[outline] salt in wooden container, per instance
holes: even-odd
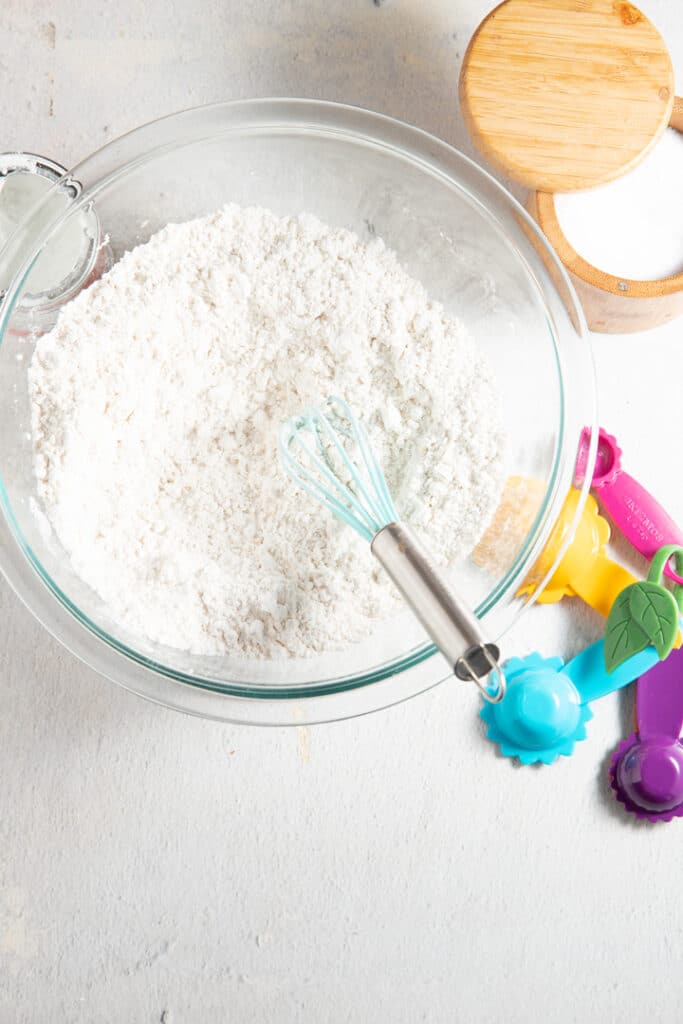
[[[464,57],[460,80],[460,104],[469,130],[481,153],[501,172],[530,189],[527,208],[553,246],[579,295],[589,327],[598,332],[619,333],[643,330],[671,320],[683,312],[683,272],[655,280],[636,280],[615,276],[594,266],[570,245],[558,221],[553,193],[578,191],[605,184],[631,171],[653,148],[669,125],[683,133],[683,99],[675,98],[672,62],[662,37],[641,11],[624,0],[505,0],[488,15],[474,33]]]

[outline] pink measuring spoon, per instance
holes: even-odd
[[[636,709],[637,731],[624,740],[613,754],[610,765],[610,781],[618,800],[623,803],[627,811],[650,821],[669,821],[674,817],[683,816],[683,743],[680,736],[683,731],[683,648],[677,648],[665,660],[656,664],[638,679],[636,695]]]
[[[683,546],[683,532],[651,494],[632,477],[621,469],[622,452],[615,438],[600,427],[595,467],[590,486],[596,492],[601,504],[615,524],[636,550],[650,560],[663,545]],[[591,433],[589,428],[584,428],[581,436],[575,474],[578,484],[584,480]],[[674,570],[669,562],[664,571],[669,578],[683,585],[683,577]]]

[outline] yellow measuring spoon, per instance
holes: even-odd
[[[543,551],[518,593],[535,595],[539,603],[554,603],[566,596],[577,596],[600,614],[607,617],[614,600],[625,587],[637,582],[637,578],[607,555],[606,546],[610,537],[609,523],[599,514],[597,502],[590,494],[587,498],[574,535],[559,563],[545,587],[537,591],[555,562],[558,553],[572,526],[581,494],[576,488],[570,488],[557,522]]]
[[[554,603],[566,596],[578,596],[606,618],[616,597],[625,587],[637,581],[632,574],[608,557],[606,548],[610,535],[610,525],[599,513],[595,498],[588,496],[572,540],[544,589],[539,592],[540,587],[553,565],[572,528],[580,496],[579,490],[570,488],[557,521],[542,553],[517,594],[536,594],[540,603]],[[544,489],[542,483],[531,478],[517,477],[508,478],[497,513],[473,553],[473,560],[483,568],[495,573],[511,564],[514,554],[533,522],[541,503]]]

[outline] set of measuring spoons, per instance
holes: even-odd
[[[614,437],[600,429],[597,458],[591,486],[604,510],[636,549],[652,562],[647,581],[640,581],[610,558],[605,550],[611,531],[594,497],[589,495],[574,537],[547,585],[535,595],[540,603],[552,603],[572,595],[582,599],[607,619],[605,636],[565,664],[560,658],[543,658],[538,652],[506,662],[507,689],[501,702],[484,704],[480,713],[487,726],[487,735],[504,756],[516,758],[523,764],[552,764],[561,756],[571,756],[577,742],[585,739],[593,702],[637,680],[636,729],[615,751],[610,762],[610,782],[615,795],[627,812],[652,821],[668,821],[683,814],[683,651],[680,628],[683,616],[683,533],[658,502],[621,467],[622,453]],[[580,492],[572,488],[551,539],[521,593],[535,593],[555,561],[562,539],[574,517]],[[575,480],[583,483],[590,432],[584,431]],[[673,591],[663,586],[665,576],[673,583]]]

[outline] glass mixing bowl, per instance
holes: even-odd
[[[531,512],[511,554],[491,571],[466,560],[453,573],[461,591],[482,620],[488,638],[499,642],[527,602],[516,595],[554,526],[572,480],[581,428],[595,425],[595,388],[591,354],[579,306],[562,268],[523,208],[482,169],[440,140],[397,121],[360,109],[315,101],[279,99],[221,104],[179,113],[143,127],[104,147],[71,171],[17,229],[0,256],[0,280],[10,280],[0,307],[0,564],[11,585],[48,630],[93,669],[143,696],[180,710],[227,720],[266,724],[297,724],[353,716],[403,700],[451,676],[448,666],[407,612],[378,629],[370,640],[341,653],[298,660],[256,662],[233,656],[195,656],[133,636],[114,622],[102,602],[73,572],[68,557],[46,524],[33,473],[27,370],[36,336],[54,324],[62,302],[53,295],[41,305],[25,293],[28,274],[40,255],[45,259],[75,218],[100,225],[100,264],[105,266],[167,224],[205,215],[229,201],[266,206],[283,215],[311,212],[327,223],[383,238],[430,294],[464,322],[495,370],[507,440],[506,471],[538,481]],[[589,454],[585,481],[590,481],[593,452]]]

